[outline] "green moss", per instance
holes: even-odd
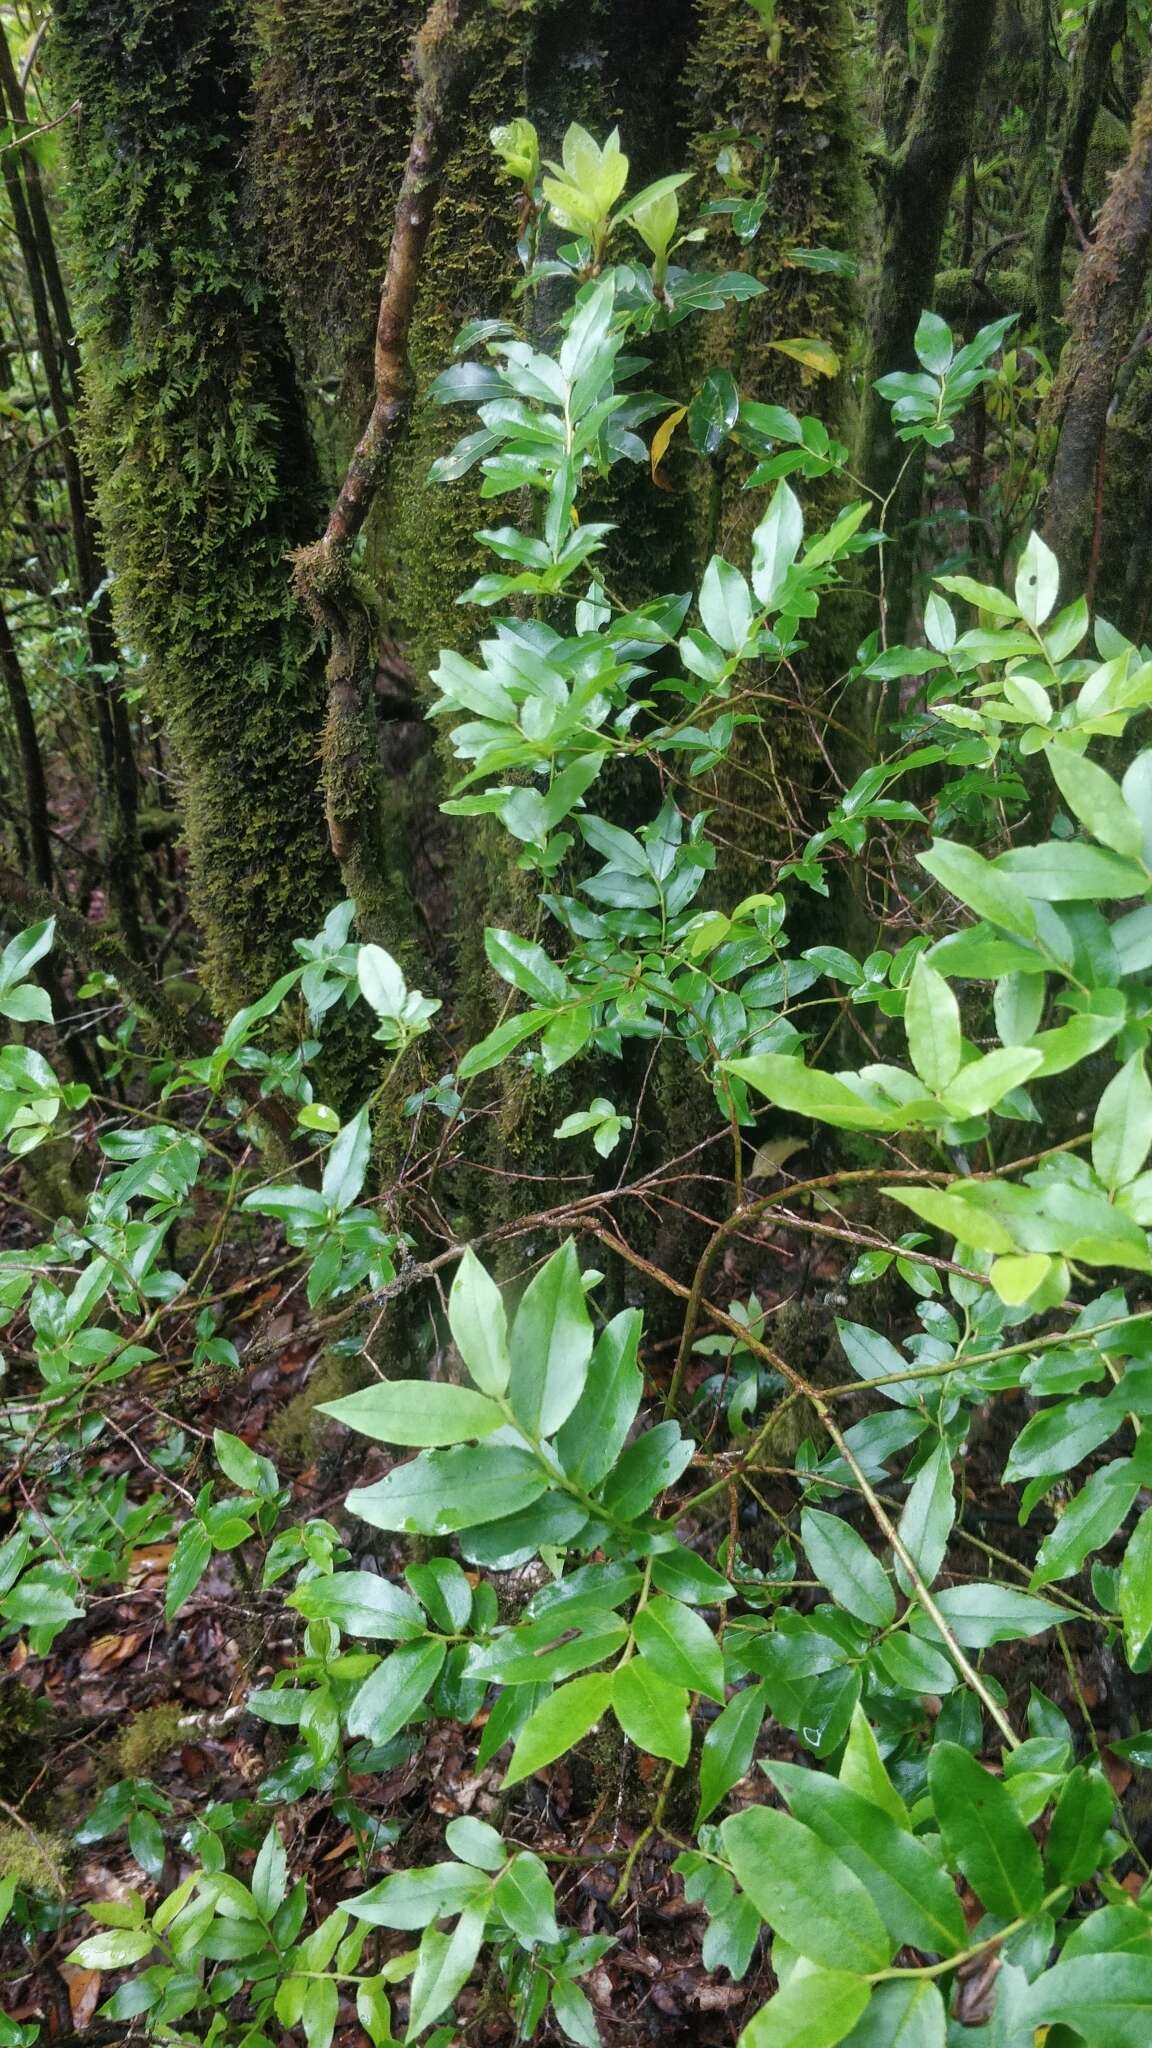
[[[114,1774],[116,1778],[146,1778],[152,1775],[156,1765],[169,1758],[186,1738],[187,1730],[182,1725],[186,1711],[174,1701],[147,1708],[134,1715],[116,1739],[114,1747]]]
[[[369,1376],[355,1358],[345,1353],[331,1352],[323,1356],[312,1372],[305,1388],[273,1416],[266,1431],[270,1447],[290,1470],[299,1470],[311,1462],[322,1448],[325,1436],[333,1431],[332,1422],[316,1413],[320,1404],[342,1397],[367,1384]]]
[[[0,1822],[0,1880],[13,1879],[18,1889],[34,1892],[54,1892],[63,1896],[66,1889],[64,1876],[72,1846],[65,1836],[23,1829],[15,1825]]]
[[[323,707],[323,667],[293,596],[284,556],[315,533],[320,511],[304,418],[279,317],[261,279],[243,163],[247,102],[242,10],[237,0],[63,0],[53,19],[55,85],[65,101],[80,100],[84,118],[70,125],[69,216],[89,398],[86,438],[125,638],[145,654],[148,698],[172,739],[181,766],[195,910],[206,939],[208,985],[222,1008],[254,994],[290,959],[290,938],[313,928],[338,889],[317,792],[317,750]]]

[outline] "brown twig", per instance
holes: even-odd
[[[417,87],[411,144],[399,194],[377,319],[374,360],[375,394],[372,410],[320,539],[294,556],[297,593],[329,640],[327,717],[323,745],[325,807],[331,844],[365,936],[376,936],[381,917],[385,866],[382,793],[374,691],[377,608],[374,590],[352,564],[352,550],[376,499],[411,406],[412,380],[408,357],[409,334],[428,236],[458,107],[472,75],[474,42],[463,33],[471,0],[434,0],[413,48]]]

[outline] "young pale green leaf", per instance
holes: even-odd
[[[917,1073],[928,1089],[938,1094],[946,1090],[961,1066],[961,1028],[958,1002],[947,981],[919,954],[916,959],[908,989],[905,1012],[905,1027],[910,1057]]]
[[[1015,581],[1015,598],[1021,614],[1034,626],[1041,626],[1051,615],[1059,596],[1060,570],[1057,558],[1039,534],[1033,531],[1020,558]]]
[[[896,1600],[888,1575],[863,1538],[847,1523],[820,1510],[805,1509],[801,1516],[801,1539],[813,1571],[837,1603],[868,1627],[887,1627],[896,1617]]]
[[[1142,1514],[1129,1541],[1120,1570],[1118,1593],[1119,1609],[1124,1628],[1126,1654],[1133,1671],[1147,1668],[1152,1637],[1152,1507]]]
[[[1127,803],[1120,787],[1107,772],[1083,754],[1065,746],[1053,744],[1047,750],[1048,762],[1060,792],[1074,816],[1095,838],[1118,854],[1133,860],[1142,860],[1144,835],[1140,819]]]
[[[511,1364],[508,1397],[515,1416],[531,1434],[549,1438],[572,1413],[583,1391],[593,1348],[594,1332],[587,1310],[575,1246],[570,1238],[551,1256],[526,1289],[514,1318],[509,1345]]]
[[[371,1143],[371,1131],[367,1107],[340,1129],[326,1157],[321,1192],[333,1211],[341,1215],[359,1196],[366,1175]]]
[[[713,556],[704,573],[699,596],[699,609],[704,628],[725,652],[731,654],[741,653],[749,637],[753,616],[752,594],[742,573],[719,556]]]
[[[956,1743],[936,1742],[929,1755],[929,1787],[949,1860],[962,1872],[988,1912],[1010,1919],[1037,1913],[1044,1895],[1043,1871],[1038,1846],[1020,1818],[1013,1799],[1003,1781],[993,1776],[965,1749]]]
[[[866,1888],[894,1943],[906,1944],[941,1954],[954,1954],[965,1946],[966,1934],[963,1913],[952,1881],[909,1828],[834,1777],[809,1768],[770,1763],[765,1767],[797,1818],[836,1853]]]
[[[449,1295],[448,1316],[451,1333],[464,1363],[476,1386],[486,1395],[499,1398],[506,1392],[511,1370],[505,1309],[499,1288],[469,1246],[460,1263]]]
[[[1039,1029],[1043,1013],[1048,981],[1043,973],[1025,973],[1016,971],[1005,974],[997,980],[993,999],[996,1027],[1004,1046],[1021,1045],[1031,1040]]]
[[[663,1677],[647,1657],[638,1655],[619,1667],[613,1677],[612,1706],[623,1732],[646,1754],[665,1758],[681,1766],[687,1762],[691,1741],[687,1686],[671,1683]]]
[[[67,1957],[68,1963],[86,1970],[121,1969],[141,1960],[155,1947],[155,1938],[151,1930],[133,1929],[113,1929],[90,1937],[81,1943]]]
[[[251,1889],[253,1898],[260,1913],[265,1920],[271,1919],[283,1901],[287,1891],[287,1858],[277,1823],[273,1821],[265,1837],[253,1868]]]
[[[1135,1179],[1142,1169],[1152,1146],[1152,1086],[1148,1079],[1144,1054],[1143,1050],[1134,1053],[1104,1090],[1097,1105],[1092,1134],[1092,1160],[1096,1173],[1111,1191]]]
[[[947,1446],[941,1442],[927,1459],[913,1482],[900,1517],[898,1532],[924,1583],[931,1587],[943,1561],[955,1516],[951,1460]],[[911,1579],[898,1556],[895,1561],[896,1579],[905,1593],[912,1592]]]
[[[896,1130],[904,1127],[905,1119],[901,1112],[886,1110],[866,1102],[838,1076],[807,1068],[800,1059],[784,1055],[765,1053],[727,1061],[723,1070],[743,1080],[779,1107],[815,1118],[836,1128],[864,1130]]]
[[[357,979],[362,994],[372,1009],[380,1016],[394,1018],[399,1016],[403,1008],[407,990],[404,976],[396,961],[379,945],[367,944],[360,947],[357,954]]]
[[[1082,841],[1055,840],[1014,848],[1000,855],[992,866],[995,877],[1023,890],[1026,897],[1049,903],[1084,901],[1115,901],[1142,895],[1149,883],[1144,868],[1102,846],[1092,846]]]
[[[944,1093],[945,1104],[951,1114],[958,1119],[981,1116],[1039,1071],[1043,1064],[1043,1052],[1030,1047],[1010,1046],[995,1049],[964,1066],[956,1075]]]
[[[490,1871],[497,1871],[503,1868],[509,1854],[498,1831],[487,1823],[473,1816],[463,1815],[450,1822],[445,1831],[446,1844],[455,1856],[474,1867]]]
[[[472,1441],[490,1435],[506,1423],[504,1412],[485,1395],[444,1382],[403,1380],[381,1381],[358,1392],[319,1406],[319,1410],[369,1438],[396,1445],[416,1447],[441,1447]]]
[[[751,2018],[740,2037],[740,2048],[834,2048],[847,2037],[869,2004],[871,1987],[864,1978],[846,1971],[800,1964],[775,1996]]]
[[[700,1757],[699,1802],[694,1826],[697,1830],[727,1794],[746,1774],[751,1764],[766,1709],[764,1685],[756,1684],[737,1692],[706,1732]]]
[[[673,1685],[683,1686],[723,1702],[725,1695],[723,1658],[713,1632],[698,1613],[678,1601],[662,1595],[638,1610],[633,1624],[637,1646],[658,1673]]]
[[[995,927],[1026,940],[1034,939],[1036,932],[1036,916],[1025,889],[1018,886],[1003,872],[995,868],[972,848],[955,842],[936,840],[928,853],[917,856],[919,863],[944,888],[975,912],[978,918]]]
[[[775,1808],[754,1805],[721,1823],[723,1847],[741,1886],[770,1927],[803,1956],[830,1969],[845,1969],[866,1974],[886,1968],[893,1948],[878,1911],[860,1879],[809,1828]]]
[[[577,1678],[550,1695],[529,1716],[518,1733],[504,1783],[506,1789],[546,1766],[580,1742],[599,1721],[611,1703],[613,1686],[612,1674],[596,1674]]]
[[[798,499],[787,483],[782,481],[776,488],[767,510],[752,535],[752,586],[762,605],[773,609],[802,543],[804,526],[803,513]]]

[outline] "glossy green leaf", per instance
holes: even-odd
[[[404,1646],[390,1654],[359,1687],[347,1711],[347,1727],[349,1735],[364,1736],[377,1746],[385,1744],[407,1724],[429,1693],[445,1661],[448,1645],[441,1639],[429,1639]]]
[[[723,1657],[713,1632],[698,1613],[672,1598],[661,1595],[639,1610],[633,1623],[637,1645],[657,1672],[673,1685],[683,1686],[723,1702],[725,1695]]]
[[[449,1295],[448,1319],[454,1341],[471,1378],[484,1395],[499,1398],[506,1393],[511,1370],[505,1309],[501,1291],[469,1247],[464,1252]]]
[[[697,1830],[728,1793],[748,1773],[766,1710],[765,1690],[762,1684],[755,1684],[737,1692],[706,1732],[700,1757],[699,1800],[694,1826]]]
[[[862,1882],[894,1942],[942,1954],[955,1954],[966,1942],[964,1918],[953,1883],[920,1841],[889,1814],[827,1773],[774,1762],[766,1766],[769,1775],[787,1800],[793,1814],[824,1842]]]
[[[520,1852],[508,1862],[497,1882],[492,1903],[511,1929],[527,1943],[552,1945],[558,1943],[561,1937],[555,1914],[555,1895],[544,1864],[533,1852]]]
[[[636,1359],[643,1319],[638,1309],[624,1309],[611,1319],[595,1343],[585,1385],[577,1404],[557,1434],[556,1449],[567,1476],[586,1491],[597,1488],[615,1465],[636,1415],[643,1392],[643,1376]]]
[[[628,1738],[645,1752],[684,1765],[687,1761],[691,1743],[691,1723],[688,1710],[688,1691],[685,1685],[668,1682],[645,1655],[637,1655],[621,1666],[613,1675],[612,1704],[617,1719]]]
[[[429,1926],[422,1939],[412,1984],[409,2026],[406,2038],[409,2042],[446,2011],[470,1976],[482,1944],[486,1925],[486,1913],[482,1905],[464,1910],[451,1936]]]
[[[518,1733],[504,1783],[506,1789],[543,1768],[582,1740],[602,1717],[611,1703],[613,1684],[611,1674],[596,1674],[575,1679],[546,1698],[528,1718]]]
[[[1124,1628],[1125,1648],[1130,1666],[1135,1670],[1145,1668],[1152,1637],[1152,1507],[1141,1516],[1127,1545],[1119,1576],[1119,1609]]]
[[[932,1981],[921,1980],[883,1982],[875,1988],[869,2007],[860,2021],[844,2039],[844,2048],[946,2048],[948,2025],[946,2008],[940,1989]]]
[[[886,1627],[896,1618],[896,1599],[888,1575],[863,1538],[847,1523],[820,1510],[805,1509],[801,1516],[801,1539],[813,1571],[838,1604],[869,1627]]]
[[[810,1829],[777,1809],[756,1805],[728,1818],[720,1825],[724,1849],[740,1884],[770,1927],[802,1955],[833,1970],[841,1969],[869,1973],[887,1967],[893,1947],[875,1905],[857,1876]]]
[[[773,1998],[754,2015],[740,2036],[740,2048],[832,2048],[844,2041],[869,2003],[870,1987],[861,1976],[842,1970],[801,1965]]]
[[[936,1742],[929,1755],[929,1787],[949,1860],[962,1871],[987,1911],[1011,1919],[1037,1912],[1044,1894],[1043,1870],[1038,1846],[1019,1816],[1010,1791],[966,1750],[953,1742]]]
[[[352,1490],[345,1501],[348,1511],[378,1528],[433,1535],[447,1534],[515,1514],[539,1498],[548,1485],[547,1476],[531,1453],[508,1446],[480,1446],[425,1454],[393,1470],[375,1486]]]
[[[426,1633],[426,1621],[419,1606],[407,1593],[375,1574],[362,1571],[340,1571],[329,1577],[317,1577],[302,1583],[286,1602],[307,1618],[332,1620],[347,1633],[368,1639],[409,1640]]]
[[[541,1437],[551,1436],[573,1411],[583,1392],[593,1348],[593,1328],[588,1314],[575,1247],[570,1239],[552,1255],[526,1288],[514,1318],[509,1344],[511,1367],[508,1396],[513,1412],[526,1429]]]
[[[1152,2037],[1152,1956],[1102,1954],[1074,1957],[1043,1973],[1031,1986],[1025,2004],[1025,2018],[1030,2027],[1064,2025],[1083,2037],[1085,2042],[1109,2048],[1146,2048]]]
[[[402,1380],[378,1382],[356,1393],[319,1405],[319,1411],[376,1440],[400,1446],[447,1446],[483,1438],[503,1426],[506,1419],[501,1409],[485,1395],[443,1382]]]
[[[935,1093],[943,1093],[960,1068],[962,1042],[958,1003],[947,981],[918,954],[908,989],[904,1019],[910,1057],[917,1073],[928,1089]]]

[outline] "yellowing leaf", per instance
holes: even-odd
[[[678,407],[668,414],[654,433],[651,445],[650,457],[652,478],[654,482],[658,481],[657,472],[668,450],[672,438],[677,428],[687,415],[687,407]]]
[[[773,341],[768,345],[821,375],[832,378],[840,371],[840,358],[830,344],[818,338],[810,337],[801,337]]]

